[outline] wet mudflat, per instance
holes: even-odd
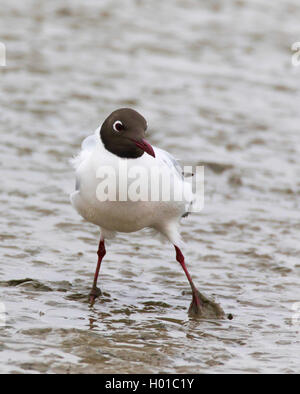
[[[300,297],[300,212],[299,208],[300,186],[299,85],[300,69],[291,65],[291,43],[300,40],[299,29],[300,6],[296,0],[268,4],[257,1],[209,1],[201,5],[196,0],[154,2],[142,1],[73,1],[68,7],[57,0],[48,3],[30,0],[21,2],[4,0],[0,12],[0,39],[7,47],[7,67],[0,68],[0,154],[1,172],[0,209],[0,298],[6,309],[6,323],[0,330],[0,372],[19,373],[61,372],[136,373],[300,372],[300,322],[295,315]],[[186,164],[205,164],[205,206],[203,211],[184,220],[182,228],[188,267],[199,289],[219,302],[227,313],[233,313],[234,320],[193,319],[186,314],[190,301],[189,286],[170,245],[160,243],[145,231],[130,235],[123,234],[108,244],[101,274],[102,298],[91,308],[87,301],[95,267],[98,236],[97,228],[82,221],[69,204],[69,194],[74,188],[73,171],[68,161],[78,150],[82,139],[98,126],[109,112],[125,105],[140,111],[148,120],[150,142],[168,150]]]

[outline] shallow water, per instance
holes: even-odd
[[[300,185],[299,87],[300,69],[291,65],[291,43],[300,41],[299,28],[300,8],[298,0],[289,0],[271,3],[250,0],[207,1],[201,5],[195,0],[157,2],[125,0],[92,1],[52,2],[2,0],[0,11],[0,39],[7,47],[7,67],[0,68],[0,133],[1,192],[0,247],[1,252],[0,281],[1,300],[7,309],[6,325],[0,328],[0,372],[13,372],[186,373],[275,372],[300,373],[300,321],[295,314],[300,297],[299,285],[300,267],[300,214],[299,207]],[[227,313],[233,313],[234,320],[195,320],[187,315],[190,298],[188,282],[175,259],[173,248],[150,237],[144,232],[120,236],[108,245],[101,275],[102,298],[91,308],[86,301],[95,269],[98,238],[98,228],[82,221],[70,205],[68,196],[74,186],[73,172],[67,160],[78,151],[82,139],[98,126],[108,113],[121,106],[135,107],[148,119],[150,141],[189,163],[205,164],[205,206],[203,211],[183,220],[183,236],[187,243],[185,250],[189,269],[199,289],[217,300]]]

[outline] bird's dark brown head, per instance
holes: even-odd
[[[125,108],[121,108],[111,113],[106,119],[102,125],[100,132],[101,139],[106,149],[112,153],[122,158],[132,158],[132,159],[141,157],[145,152],[154,157],[155,155],[153,148],[144,138],[147,127],[147,123],[143,116],[133,109]]]

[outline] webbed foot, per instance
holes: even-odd
[[[195,316],[209,318],[220,318],[218,319],[224,318],[225,314],[223,310],[220,305],[212,300],[209,299],[198,291],[199,290],[195,290],[191,304],[188,311],[190,315]]]
[[[97,297],[101,295],[102,294],[100,289],[97,287],[93,287],[89,295],[89,301],[91,305],[91,307],[94,303]]]

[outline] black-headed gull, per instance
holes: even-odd
[[[88,221],[99,226],[101,235],[98,250],[98,261],[94,277],[93,285],[90,295],[90,303],[94,304],[95,298],[102,293],[97,287],[97,281],[102,260],[106,253],[105,244],[105,238],[112,238],[116,232],[130,233],[146,228],[152,228],[168,239],[175,247],[177,261],[181,264],[192,289],[192,300],[189,311],[194,314],[201,315],[203,306],[207,300],[198,292],[186,267],[184,257],[181,251],[181,239],[178,228],[180,217],[186,216],[194,198],[191,184],[185,181],[176,161],[168,152],[152,146],[144,139],[147,127],[147,123],[143,116],[134,110],[126,107],[112,112],[94,134],[86,138],[82,144],[82,150],[73,161],[76,171],[76,191],[71,194],[71,202],[80,215]],[[171,180],[171,190],[181,192],[185,197],[181,199],[170,198],[165,201],[162,197],[141,201],[131,198],[126,193],[126,198],[120,198],[120,188],[124,186],[124,179],[131,169],[137,168],[148,172],[156,166],[160,169],[160,176],[168,175]],[[117,194],[117,199],[108,199],[105,188],[98,187],[102,174],[103,169],[112,169],[115,174],[111,178],[112,188]],[[127,192],[133,180],[126,179],[125,187]],[[158,190],[151,190],[151,182],[143,180],[150,189],[150,194]],[[127,172],[123,172],[125,165]],[[123,182],[121,187],[119,180]]]

